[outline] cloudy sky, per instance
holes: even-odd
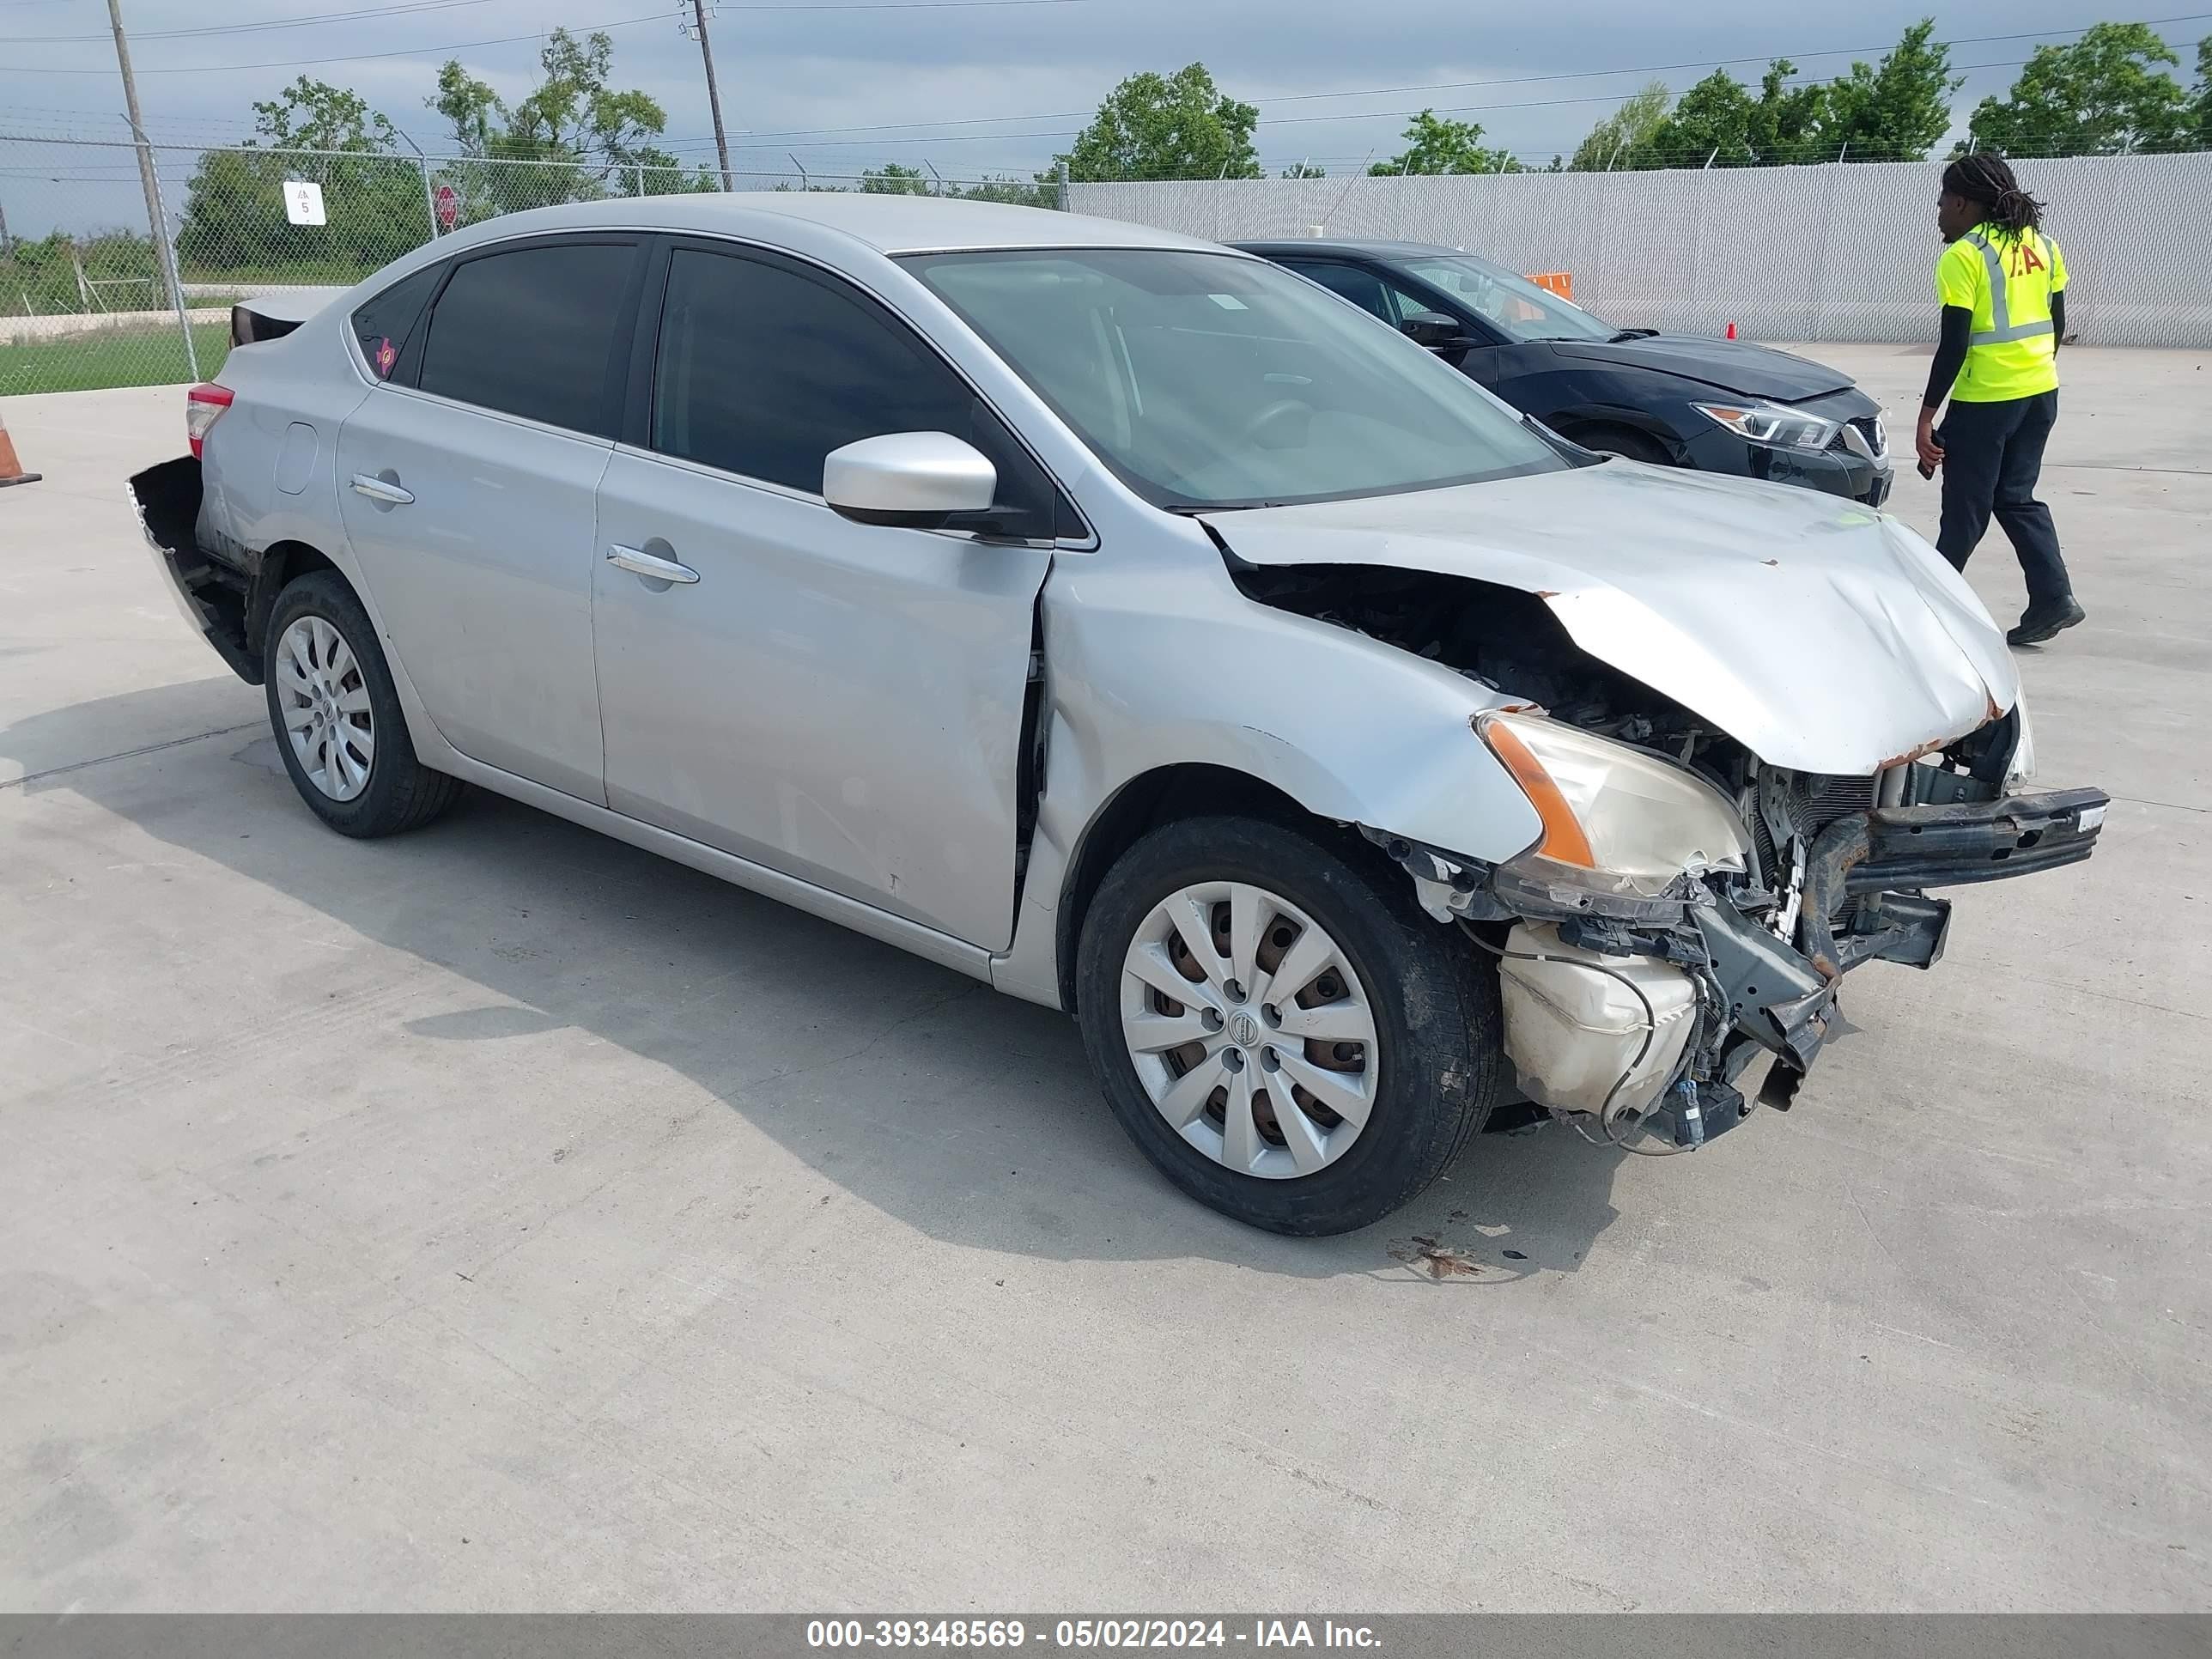
[[[775,6],[727,0],[709,15],[736,166],[788,170],[793,152],[815,173],[849,173],[890,159],[933,165],[949,178],[1039,169],[1123,74],[1203,60],[1226,89],[1261,106],[1261,155],[1272,171],[1309,158],[1341,173],[1393,149],[1408,112],[1427,103],[1481,121],[1491,142],[1539,159],[1571,149],[1593,121],[1656,74],[1679,92],[1723,60],[1749,81],[1771,55],[1790,55],[1805,75],[1828,76],[1885,48],[1931,1],[1872,0],[1850,9],[1789,9],[1742,0],[1661,7],[1621,0],[1561,0],[1480,8],[1463,0],[1392,0],[1365,6],[1295,0],[800,0]],[[711,155],[711,130],[696,46],[678,32],[677,0],[122,0],[149,125],[157,139],[206,143],[251,131],[251,105],[304,72],[354,88],[434,154],[438,121],[423,106],[441,60],[453,56],[511,97],[532,85],[539,33],[556,25],[611,33],[619,85],[642,87],[667,108],[670,147],[689,155]],[[0,0],[0,133],[107,135],[122,103],[102,0]],[[1940,13],[1958,66],[1971,69],[1958,106],[2007,85],[2038,39],[2060,39],[2115,12],[2081,0],[1956,0]],[[2212,18],[2155,15],[2169,41],[2192,43]],[[0,146],[0,178],[23,156]]]

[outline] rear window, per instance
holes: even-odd
[[[408,347],[415,343],[422,316],[446,267],[438,263],[416,272],[380,293],[352,313],[352,325],[365,361],[380,380],[393,379],[403,365],[412,367]]]
[[[637,250],[629,244],[578,243],[522,248],[473,259],[457,266],[430,316],[417,384],[425,391],[555,426],[611,436],[605,420],[611,359]]]

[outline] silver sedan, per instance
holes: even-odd
[[[2088,856],[2105,808],[2097,790],[2024,794],[2028,724],[2003,640],[1965,583],[1909,530],[1848,501],[1595,457],[1546,432],[1357,307],[1260,259],[1134,227],[1030,210],[894,197],[788,194],[623,199],[515,215],[437,240],[303,319],[246,307],[220,380],[188,394],[191,453],[132,480],[148,533],[185,614],[267,703],[299,794],[332,830],[369,837],[427,824],[470,783],[538,805],[1076,1015],[1114,1113],[1168,1177],[1230,1216],[1285,1232],[1334,1232],[1378,1220],[1432,1181],[1501,1104],[1532,1103],[1600,1144],[1688,1152],[1745,1120],[1755,1098],[1786,1106],[1826,1037],[1842,975],[1871,959],[1931,966],[1948,915],[1929,888],[2025,874]]]

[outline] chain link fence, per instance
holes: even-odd
[[[178,383],[214,375],[228,349],[228,307],[235,301],[283,289],[342,290],[436,236],[517,210],[586,200],[720,190],[719,172],[687,168],[234,147],[148,146],[177,287],[172,293],[162,249],[154,242],[137,145],[111,139],[0,137],[0,394]],[[733,190],[866,190],[1032,202],[1050,197],[1026,180],[807,173],[732,173]],[[287,207],[287,184],[318,185],[321,223],[297,223]]]
[[[1409,240],[1462,248],[1522,271],[1566,271],[1577,302],[1620,325],[1711,334],[1734,322],[1744,335],[1773,341],[1931,342],[1938,166],[1920,162],[1627,172],[1078,184],[1070,189],[1070,209],[1218,240],[1324,235]],[[2048,225],[2069,267],[2068,325],[2087,344],[2212,348],[2212,152],[2014,161],[2024,187],[2049,203]]]

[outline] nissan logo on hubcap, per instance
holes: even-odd
[[[1259,1040],[1259,1026],[1249,1012],[1238,1012],[1231,1020],[1229,1030],[1232,1042],[1240,1047],[1250,1047]]]

